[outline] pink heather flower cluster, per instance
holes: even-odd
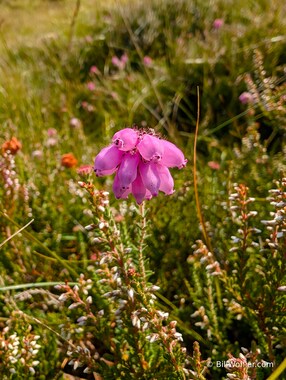
[[[148,67],[152,66],[153,62],[152,58],[148,56],[144,56],[143,61],[144,65]]]
[[[94,170],[98,177],[116,173],[113,185],[113,190],[116,198],[126,199],[131,192],[139,205],[144,199],[148,200],[157,195],[160,190],[167,195],[174,193],[174,182],[172,177],[168,168],[176,167],[180,169],[186,166],[187,161],[180,149],[170,142],[159,138],[153,134],[154,133],[128,128],[126,128],[114,134],[112,144],[107,147],[102,149],[95,159]]]
[[[128,60],[128,56],[125,52],[121,57],[121,58],[116,57],[118,56],[113,56],[111,60],[113,65],[117,67],[122,70],[124,69],[129,59]]]
[[[249,92],[244,92],[240,94],[239,99],[242,104],[251,104],[255,103],[255,97]]]
[[[221,29],[224,24],[224,20],[220,18],[218,18],[214,20],[213,24],[213,28],[217,30]]]

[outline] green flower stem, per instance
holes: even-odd
[[[144,247],[144,243],[146,236],[146,218],[145,207],[145,203],[143,200],[143,202],[139,207],[139,213],[141,217],[141,235],[139,245],[139,270],[143,280],[144,285],[146,282],[146,275],[145,270],[143,253]]]

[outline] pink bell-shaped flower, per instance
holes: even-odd
[[[100,153],[96,156],[95,161],[94,170],[97,176],[102,176],[111,174],[115,172],[117,168],[117,167],[121,162],[124,152],[118,150],[116,146],[114,145],[110,145],[107,147],[102,149]]]
[[[158,137],[146,134],[145,134],[140,142],[138,143],[137,148],[142,157],[147,161],[158,162],[162,159],[163,152],[164,150],[164,146],[160,143],[163,141],[158,138]]]
[[[158,171],[157,166],[155,163],[149,162],[143,163],[145,162],[141,162],[139,165],[139,169],[142,180],[143,183],[147,190],[149,190],[152,196],[157,196],[159,191],[160,183],[160,179]]]
[[[145,198],[146,194],[146,188],[144,184],[143,183],[139,170],[137,170],[137,176],[135,180],[133,181],[132,186],[132,193],[134,196],[138,204],[141,204]]]
[[[129,128],[126,128],[114,134],[112,141],[114,144],[102,149],[95,159],[94,170],[97,176],[102,176],[112,174],[116,172],[113,185],[113,191],[116,198],[125,199],[132,193],[135,198],[137,203],[141,204],[145,199],[148,200],[157,195],[161,191],[170,196],[174,191],[174,182],[171,174],[168,168],[178,167],[180,169],[186,166],[187,161],[184,156],[183,152],[173,144],[156,136],[152,133]]]
[[[164,151],[162,159],[160,163],[161,165],[169,167],[177,167],[180,169],[186,166],[187,161],[184,157],[184,156],[183,152],[172,143],[168,141],[164,140],[160,140]]]
[[[117,175],[122,188],[127,189],[129,185],[131,185],[134,180],[136,179],[137,175],[137,168],[139,163],[140,157],[138,153],[133,154],[127,153],[125,153],[122,159]]]
[[[119,179],[118,172],[117,172],[115,176],[115,178],[113,184],[113,191],[117,199],[121,198],[122,199],[126,199],[130,193],[131,191],[131,186],[126,187],[128,188],[123,188]]]
[[[158,165],[157,169],[159,174],[160,182],[159,190],[163,192],[167,195],[170,195],[174,193],[174,181],[169,170],[166,166],[160,165]]]
[[[126,128],[114,134],[112,141],[115,146],[120,150],[123,151],[129,151],[135,148],[137,144],[138,140],[138,132],[135,130],[130,128]]]

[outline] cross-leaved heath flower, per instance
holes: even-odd
[[[161,191],[168,195],[174,193],[174,182],[169,169],[175,167],[180,169],[186,166],[187,161],[184,156],[183,152],[172,143],[158,137],[151,131],[138,130],[130,128],[126,128],[117,132],[113,137],[110,145],[102,149],[95,159],[94,170],[98,177],[116,173],[113,185],[113,190],[116,198],[126,199],[131,192],[139,205],[146,199],[150,199],[155,196]]]

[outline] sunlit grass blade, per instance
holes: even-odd
[[[41,287],[39,288],[46,287],[54,287],[54,286],[63,284],[64,283],[54,282],[41,282],[37,283],[29,283],[13,285],[5,286],[0,287],[0,291],[2,292],[14,290],[29,289],[36,288]],[[79,284],[76,282],[69,282],[68,284],[71,286]]]
[[[53,257],[65,268],[75,277],[75,280],[79,276],[77,272],[64,260],[57,254],[48,248],[39,240],[33,235],[24,229],[22,232],[25,237],[32,241],[36,243],[48,254]],[[0,210],[0,214],[7,220],[13,224],[18,228],[20,226],[7,215],[1,211]]]
[[[33,223],[34,219],[33,219],[30,221],[24,226],[17,231],[4,241],[0,244],[0,248],[14,237],[18,234],[20,233],[32,223]]]

